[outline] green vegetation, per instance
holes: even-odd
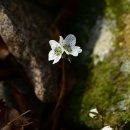
[[[86,11],[88,12],[85,16],[81,16],[77,21],[79,24],[86,23],[86,25],[83,24],[82,28],[75,28],[80,30],[79,33],[83,28],[87,29],[81,33],[80,37],[83,45],[83,43],[87,42],[90,28],[94,25],[94,21],[98,16],[102,15],[106,19],[113,23],[113,20],[116,24],[115,28],[112,28],[113,36],[114,34],[116,38],[114,44],[115,49],[111,53],[103,62],[95,66],[92,65],[92,59],[88,61],[83,61],[85,62],[83,67],[80,66],[79,62],[77,66],[81,67],[81,72],[76,72],[79,77],[77,84],[74,89],[69,98],[69,101],[65,104],[67,104],[67,108],[65,109],[64,118],[65,122],[68,120],[78,125],[85,125],[90,128],[97,129],[102,127],[102,121],[97,119],[92,119],[88,116],[89,110],[96,107],[103,116],[106,123],[114,126],[116,125],[120,126],[126,122],[130,121],[130,81],[129,74],[121,72],[120,70],[122,63],[126,60],[130,60],[130,48],[129,50],[130,42],[130,19],[129,15],[130,9],[130,3],[126,0],[119,0],[118,2],[113,0],[106,0],[100,5],[101,1],[99,0],[92,1],[94,5],[90,2],[85,9],[85,0],[83,0],[81,6],[84,6],[81,10],[80,14],[84,15],[86,13],[81,13]],[[90,13],[96,5],[99,6],[102,6],[102,10],[98,11],[95,13]],[[87,37],[83,37],[86,35]],[[98,7],[95,8],[98,9]]]

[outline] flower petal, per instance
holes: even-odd
[[[93,118],[97,117],[98,113],[98,112],[97,108],[93,108],[95,109],[91,109],[89,112],[89,116],[92,118]]]
[[[78,56],[79,55],[77,54],[82,52],[82,50],[79,46],[75,46],[72,48],[72,52],[70,54],[74,56]]]
[[[90,112],[93,112],[98,114],[98,112],[97,108],[93,108],[95,109],[91,109]]]
[[[63,42],[64,41],[62,36],[58,36],[60,37],[59,42],[62,46]]]
[[[90,112],[89,115],[89,117],[94,118],[98,115]]]
[[[63,48],[65,52],[67,55],[72,54],[70,52]]]
[[[113,128],[109,126],[106,126],[101,129],[102,130],[113,130]]]
[[[64,41],[64,44],[66,44],[70,46],[71,48],[71,46],[75,46],[76,42],[76,37],[74,35],[70,34],[67,36],[66,37]]]
[[[61,55],[57,56],[56,56],[53,62],[53,64],[57,63],[61,58]]]
[[[54,40],[50,40],[49,43],[51,47],[52,50],[56,49],[55,48],[60,46],[60,44]]]
[[[55,56],[55,54],[54,50],[51,50],[48,55],[48,60],[51,61],[49,60],[54,60]]]

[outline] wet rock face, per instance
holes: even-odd
[[[48,53],[50,49],[49,42],[49,40],[54,39],[49,29],[51,25],[52,21],[51,16],[49,13],[42,9],[38,7],[34,4],[28,1],[10,0],[1,0],[0,3],[0,34],[3,40],[7,46],[10,52],[14,57],[19,64],[21,65],[26,74],[26,75],[30,81],[29,81],[33,87],[34,90],[37,97],[40,101],[47,102],[52,102],[56,100],[57,99],[58,91],[58,83],[57,65],[52,65],[48,60]]]

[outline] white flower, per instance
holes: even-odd
[[[79,55],[77,54],[82,52],[82,50],[79,46],[75,46],[76,42],[76,37],[74,35],[70,34],[65,38],[64,40],[62,36],[60,36],[59,43],[54,40],[50,40],[49,43],[51,47],[52,50],[49,52],[48,59],[49,61],[54,60],[53,63],[54,64],[56,63],[61,59],[62,55],[64,52],[68,55],[78,56]]]
[[[77,56],[79,55],[77,54],[82,52],[82,50],[79,46],[75,46],[76,42],[76,37],[74,35],[70,34],[67,36],[66,37],[64,40],[62,36],[60,36],[59,44],[60,43],[62,45],[63,49],[67,55],[70,55]]]
[[[92,108],[89,112],[89,116],[92,118],[98,117],[96,116],[99,114],[97,109],[95,107],[93,110]]]
[[[109,126],[106,126],[101,129],[102,130],[113,130],[113,128]]]
[[[54,60],[53,63],[54,64],[58,62],[61,58],[63,53],[63,49],[59,43],[54,40],[50,40],[49,43],[51,47],[52,50],[49,52],[48,59],[49,61]]]

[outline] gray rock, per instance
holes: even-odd
[[[39,100],[43,102],[52,102],[56,101],[58,94],[59,91],[58,86],[58,79],[57,81],[58,73],[58,69],[57,65],[51,65],[53,64],[48,61],[48,53],[50,49],[49,42],[49,40],[54,39],[50,30],[51,23],[53,22],[49,13],[32,3],[27,1],[21,0],[22,1],[16,0],[1,0],[0,3],[0,35],[7,46],[10,52],[14,57],[18,63],[19,64],[20,64],[25,72],[25,74],[28,78],[29,81],[32,85],[36,95]],[[24,88],[19,88],[21,89],[25,88],[23,87]]]

